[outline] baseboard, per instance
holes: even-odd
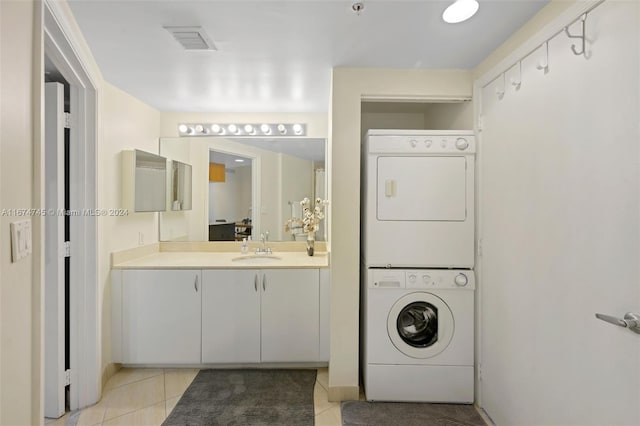
[[[351,400],[359,400],[359,395],[360,395],[358,386],[329,386],[328,395],[328,400],[331,402],[337,402]]]
[[[111,377],[112,377],[122,368],[120,364],[111,363],[106,365],[103,369],[102,374],[102,383],[101,387],[103,393],[104,390],[106,385]]]

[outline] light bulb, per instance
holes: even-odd
[[[204,129],[205,128],[201,125],[199,124],[195,126],[195,131],[198,133],[202,133]]]
[[[301,125],[297,123],[295,124],[293,124],[292,128],[294,132],[294,133],[298,135],[302,133],[302,125]]]
[[[472,17],[476,13],[479,8],[478,0],[457,0],[448,7],[447,7],[443,13],[442,18],[445,22],[450,23],[459,23],[464,21]]]
[[[246,124],[244,127],[245,132],[248,134],[253,134],[254,132],[253,126],[250,124]]]
[[[260,127],[261,132],[265,134],[270,134],[271,132],[271,127],[267,124],[262,124]]]
[[[180,133],[187,133],[188,129],[188,127],[184,124],[180,124],[182,125],[179,125],[178,129]]]
[[[221,129],[221,128],[218,124],[214,124],[210,126],[212,127],[211,128],[212,132],[216,133],[220,133]]]
[[[229,132],[234,134],[238,132],[238,129],[236,125],[234,124],[229,124],[227,128]]]
[[[286,129],[285,125],[281,124],[278,124],[277,129],[281,134],[286,134]]]

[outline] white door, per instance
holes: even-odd
[[[124,270],[123,274],[122,297],[122,362],[126,364],[200,364],[201,357],[201,270]]]
[[[430,157],[414,156],[412,157],[377,157],[377,219],[384,221],[464,221],[466,217],[466,157]]]
[[[262,362],[310,362],[317,361],[319,357],[319,269],[273,269],[262,271]]]
[[[495,96],[504,81],[501,77],[481,91],[483,129],[481,135],[480,233],[482,240],[480,296],[481,318],[479,341],[481,405],[497,425],[640,425],[640,334],[595,318],[597,312],[622,318],[627,312],[640,313],[640,126],[640,2],[602,2],[587,17],[587,55],[574,55],[570,46],[575,43],[561,30],[572,18],[565,18],[549,27],[549,38],[557,28],[561,32],[548,43],[549,72],[538,69],[540,54],[546,54],[546,47],[521,61],[522,85],[519,90],[508,85],[503,97]],[[569,31],[581,28],[580,20]]]
[[[202,288],[202,363],[260,363],[260,270],[246,270],[204,270]]]
[[[65,283],[64,214],[47,214],[45,218],[45,358],[45,377],[44,381],[45,417],[57,418],[65,414]],[[57,212],[64,209],[64,95],[64,86],[59,83],[45,83],[45,209]]]

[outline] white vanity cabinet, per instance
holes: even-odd
[[[203,270],[202,316],[202,363],[300,362],[316,362],[320,361],[319,269],[272,269],[258,270]]]
[[[262,345],[261,358],[262,362],[311,362],[319,360],[319,271],[315,269],[270,269],[261,271],[262,283],[261,323],[262,337]]]
[[[202,363],[260,363],[260,294],[259,271],[249,270],[203,270],[202,305]]]
[[[121,299],[114,306],[114,327],[120,322],[121,330],[114,330],[114,336],[121,335],[121,342],[114,342],[114,361],[125,364],[200,364],[201,326],[201,270],[135,270],[129,269],[112,272],[120,277],[114,276],[112,291],[114,300]]]
[[[112,345],[114,362],[129,365],[257,364],[262,363],[325,363],[329,357],[329,323],[328,312],[329,292],[328,269],[312,268],[251,269],[247,268],[231,269],[112,269]]]

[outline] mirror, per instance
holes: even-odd
[[[222,241],[239,240],[250,235],[255,240],[259,240],[261,234],[268,232],[270,241],[290,241],[307,239],[301,229],[292,228],[285,232],[285,222],[295,215],[301,215],[300,202],[304,197],[326,199],[325,140],[314,138],[257,138],[182,137],[160,139],[160,154],[172,160],[192,165],[192,209],[188,211],[167,211],[160,214],[160,241]],[[326,240],[326,218],[315,236],[318,241]]]
[[[170,195],[170,210],[174,211],[191,210],[192,206],[192,166],[176,160],[171,160],[171,165],[170,186],[171,190]]]

